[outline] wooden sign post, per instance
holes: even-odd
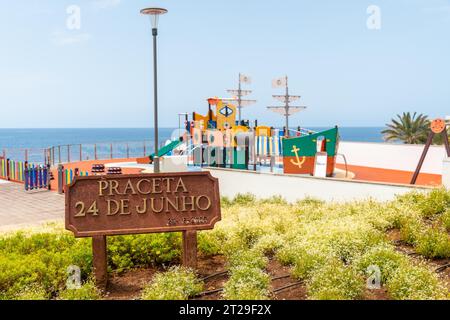
[[[94,274],[99,287],[106,288],[107,282],[107,236],[152,233],[175,232],[183,232],[183,246],[182,261],[185,266],[196,268],[197,264],[197,231],[213,229],[216,222],[220,221],[221,217],[219,188],[217,179],[212,177],[209,172],[185,172],[183,173],[169,173],[111,176],[99,176],[77,177],[65,190],[65,221],[66,229],[72,231],[76,237],[92,237]]]

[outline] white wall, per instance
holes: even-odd
[[[338,153],[346,156],[349,165],[353,165],[380,168],[408,171],[414,172],[416,168],[425,145],[408,145],[400,144],[378,143],[348,142],[340,141]],[[423,173],[442,174],[442,161],[446,156],[444,146],[431,146],[424,163],[421,172]],[[342,157],[338,156],[337,163],[344,164]]]
[[[273,196],[280,195],[290,202],[302,199],[308,196],[329,201],[336,201],[340,202],[344,201],[359,200],[371,198],[381,201],[389,200],[393,199],[396,194],[401,194],[415,190],[429,190],[430,188],[401,185],[391,185],[379,183],[370,183],[324,178],[319,178],[304,176],[282,175],[225,169],[208,168],[212,175],[219,179],[220,194],[224,196],[233,197],[240,193],[251,193],[255,195],[259,198],[265,198]]]
[[[443,163],[443,175],[442,180],[443,184],[446,188],[450,189],[450,158],[446,158]]]

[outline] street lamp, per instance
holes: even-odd
[[[153,52],[154,74],[154,135],[155,151],[153,161],[155,174],[160,172],[158,149],[159,139],[158,134],[158,107],[157,84],[157,44],[158,26],[159,16],[168,12],[168,10],[161,8],[144,8],[140,12],[145,15],[149,15],[151,20],[153,40]]]
[[[190,114],[186,113],[178,113],[178,119],[179,121],[178,120],[179,127],[178,125],[179,134],[181,134],[181,120],[183,116],[185,119],[185,124],[187,124],[188,120],[188,115]]]

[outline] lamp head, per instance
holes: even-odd
[[[158,28],[159,16],[167,13],[168,11],[167,9],[161,8],[145,8],[140,11],[141,14],[148,15],[150,18],[153,30]]]

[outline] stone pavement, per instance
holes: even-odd
[[[46,222],[55,221],[64,222],[64,196],[50,191],[42,190],[38,190],[26,192],[22,184],[12,183],[0,183],[0,231],[6,231],[19,229],[25,227],[38,225]]]

